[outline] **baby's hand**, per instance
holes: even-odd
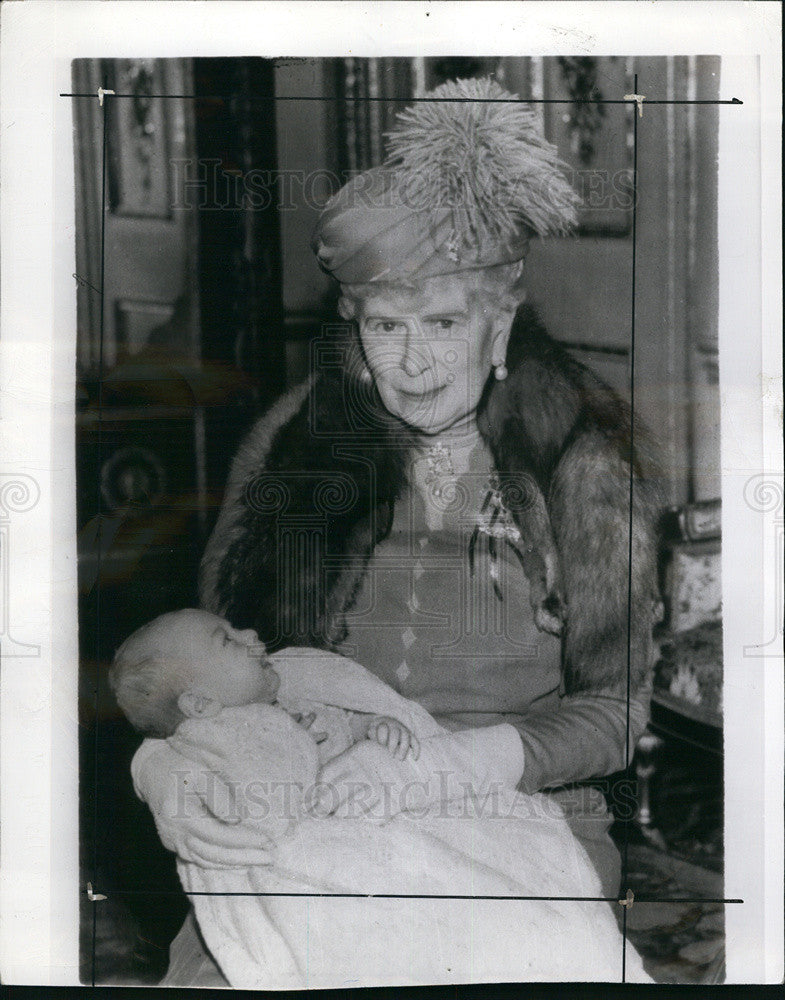
[[[370,724],[367,733],[367,738],[373,740],[388,750],[394,757],[403,761],[411,750],[413,759],[418,759],[420,752],[420,746],[419,742],[409,729],[397,720],[389,717],[375,717]]]

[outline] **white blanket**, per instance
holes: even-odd
[[[215,720],[183,723],[169,742],[189,764],[209,768],[222,777],[216,795],[230,794],[243,824],[255,824],[270,847],[265,864],[208,868],[178,859],[178,870],[211,953],[232,986],[254,989],[330,988],[439,983],[554,981],[621,981],[622,941],[610,904],[597,901],[565,901],[562,897],[601,897],[600,880],[559,810],[547,795],[526,796],[499,782],[510,780],[503,761],[480,758],[467,734],[450,737],[420,706],[401,697],[357,664],[332,654],[287,650],[273,658],[282,680],[278,701],[289,709],[318,713],[311,731],[329,730],[335,752],[342,750],[336,713],[347,709],[391,716],[406,724],[422,742],[421,760],[381,769],[391,795],[369,815],[316,818],[304,811],[319,768],[318,754],[312,737],[279,707],[257,705],[223,711]],[[627,979],[646,980],[638,955],[626,944]],[[369,760],[382,760],[387,751],[369,745]]]

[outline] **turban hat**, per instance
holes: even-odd
[[[325,204],[311,243],[321,268],[344,284],[416,280],[523,260],[531,236],[566,234],[575,225],[577,196],[567,180],[555,147],[545,139],[537,115],[531,108],[489,78],[448,81],[398,115],[396,128],[386,135],[386,163],[355,176]]]

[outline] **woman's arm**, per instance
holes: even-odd
[[[626,697],[597,694],[586,694],[564,697],[556,710],[542,711],[531,710],[516,726],[520,734],[524,750],[524,769],[519,788],[529,794],[545,788],[612,774],[626,767],[637,743],[649,720],[650,687],[646,685],[629,698],[629,743],[628,737]]]

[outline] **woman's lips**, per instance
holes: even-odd
[[[447,385],[442,385],[433,388],[415,389],[398,388],[396,391],[400,394],[410,399],[417,400],[428,399],[433,397],[445,389]]]

